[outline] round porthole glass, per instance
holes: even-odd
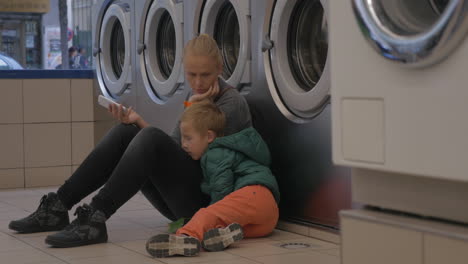
[[[119,20],[116,19],[112,28],[111,35],[110,55],[112,68],[113,72],[118,80],[122,74],[122,70],[125,62],[125,38],[122,26]]]
[[[288,40],[287,44],[288,56],[288,61],[295,80],[304,91],[309,91],[313,89],[320,79],[326,64],[328,48],[327,24],[324,13],[324,10],[319,0],[303,0],[298,1],[291,15],[291,19],[288,30]]]
[[[239,22],[234,8],[232,4],[227,1],[220,9],[216,19],[214,34],[214,38],[218,44],[221,51],[224,66],[222,75],[225,80],[229,79],[233,73],[236,67],[239,55],[240,45],[240,39]]]
[[[449,0],[415,0],[407,1],[401,0],[395,1],[375,0],[375,7],[379,14],[379,18],[384,26],[396,35],[403,36],[413,36],[424,32],[430,29],[438,20],[448,4]]]
[[[165,11],[161,16],[159,25],[158,26],[156,42],[156,46],[157,57],[159,69],[164,78],[164,79],[168,79],[172,72],[175,63],[176,45],[176,38],[175,33],[174,24],[169,12]]]

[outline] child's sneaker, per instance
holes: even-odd
[[[202,243],[202,247],[208,251],[222,251],[230,245],[237,241],[240,241],[243,237],[243,233],[241,225],[237,223],[233,223],[224,228],[215,228],[208,231],[204,233],[204,237]]]
[[[193,237],[184,235],[166,234],[160,234],[152,237],[147,241],[146,245],[146,249],[149,254],[154,257],[159,258],[164,258],[170,256],[178,255],[187,256],[195,256],[199,254],[200,250],[200,243],[198,239]]]

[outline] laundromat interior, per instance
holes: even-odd
[[[468,111],[468,39],[468,0],[92,0],[0,0],[0,173],[0,263],[229,263],[406,264],[468,264]],[[162,215],[140,191],[106,221],[108,242],[69,248],[52,247],[43,242],[52,232],[21,233],[9,229],[9,222],[27,216],[42,206],[41,197],[55,191],[75,172],[110,129],[119,124],[97,100],[101,95],[134,110],[151,125],[171,135],[192,94],[192,89],[184,71],[184,47],[192,38],[207,33],[216,41],[224,63],[219,78],[246,99],[254,127],[268,146],[271,157],[270,169],[279,186],[279,221],[271,234],[257,238],[245,238],[218,252],[202,251],[195,257],[180,256],[153,258],[146,250],[146,242],[153,235],[169,232],[171,220]],[[79,203],[90,203],[97,190]],[[75,205],[67,214],[74,220]]]

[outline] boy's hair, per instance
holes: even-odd
[[[191,123],[196,131],[204,135],[208,130],[212,130],[216,135],[218,137],[223,136],[224,132],[225,122],[225,116],[223,112],[215,104],[210,101],[205,100],[201,102],[195,103],[193,104],[185,110],[180,120],[182,122],[191,122]]]
[[[223,66],[223,60],[220,51],[216,42],[212,37],[207,34],[200,34],[200,35],[190,40],[186,45],[184,51],[184,58],[188,54],[199,56],[205,56],[210,57],[214,59],[218,62],[218,66]]]

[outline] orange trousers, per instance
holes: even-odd
[[[264,186],[258,185],[254,185],[244,187],[231,193],[219,201],[205,208],[200,209],[187,224],[178,230],[175,234],[185,234],[197,238],[201,241],[205,232],[213,228],[222,228],[232,223],[238,223],[243,227],[244,237],[259,237],[267,235],[272,232],[276,225],[279,217],[279,210],[276,202],[270,190]]]

